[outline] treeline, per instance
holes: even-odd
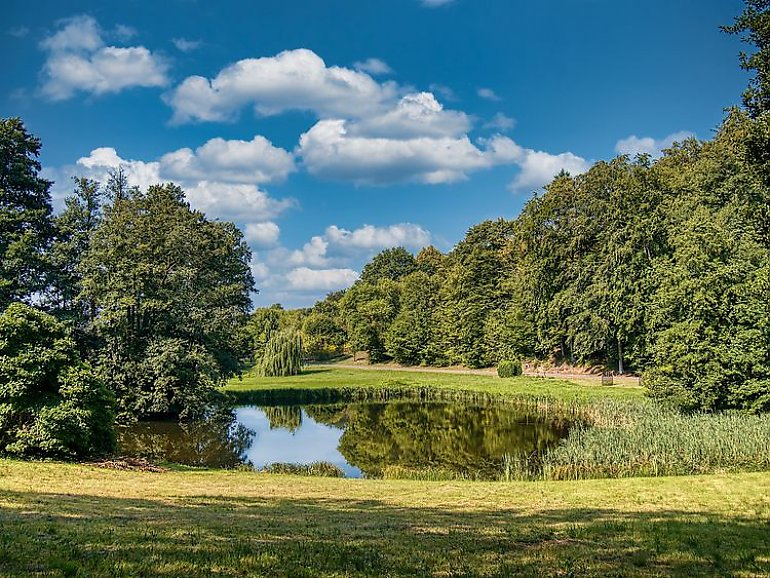
[[[252,327],[264,327],[263,320],[272,315],[273,322],[303,330],[306,356],[320,358],[343,351],[368,351],[371,362],[393,359],[403,364],[489,366],[504,360],[528,358],[606,365],[619,372],[644,372],[645,383],[655,396],[673,397],[684,406],[711,409],[737,407],[758,410],[770,408],[770,115],[732,110],[713,139],[703,143],[692,138],[673,147],[656,160],[646,155],[597,163],[582,176],[559,175],[542,194],[529,200],[518,219],[484,222],[471,228],[463,240],[446,256],[430,246],[414,256],[403,248],[384,250],[365,266],[360,278],[348,291],[333,293],[310,309],[282,313],[276,308],[259,310],[252,318]]]
[[[204,412],[216,395],[216,388],[241,369],[242,360],[250,355],[245,329],[254,288],[250,268],[250,252],[241,232],[231,223],[213,221],[189,207],[182,190],[173,184],[151,186],[145,191],[128,187],[123,173],[117,170],[105,185],[79,178],[61,213],[53,215],[49,190],[52,183],[40,177],[39,140],[28,133],[19,118],[0,120],[0,453],[67,456],[108,452],[115,447],[114,423],[161,416],[184,418]]]

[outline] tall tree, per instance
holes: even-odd
[[[402,246],[383,250],[364,266],[361,275],[361,282],[375,284],[382,279],[396,280],[413,272],[416,268],[415,259],[413,255]]]
[[[233,224],[207,220],[201,212],[191,210],[180,187],[170,184],[150,187],[146,193],[132,189],[105,207],[103,223],[94,234],[82,264],[83,276],[81,298],[94,303],[99,313],[91,327],[104,342],[99,361],[108,380],[115,388],[121,413],[129,417],[159,414],[185,415],[200,408],[214,388],[239,369],[238,334],[245,323],[253,282],[249,267],[250,253],[241,233]]]
[[[745,0],[745,9],[735,20],[734,25],[721,27],[727,33],[742,35],[742,39],[755,47],[755,52],[748,54],[744,52],[740,53],[741,68],[754,73],[747,88],[743,94],[743,102],[750,115],[755,118],[770,110],[770,0]]]
[[[39,139],[29,134],[19,118],[0,119],[0,311],[4,310],[12,301],[21,300],[28,301],[34,294],[43,290],[47,282],[45,254],[53,236],[51,200],[49,190],[51,183],[39,176],[41,166],[38,160],[41,144]]]
[[[79,328],[94,317],[96,311],[92,304],[76,301],[82,289],[79,268],[80,261],[89,249],[91,238],[101,222],[102,193],[98,182],[87,178],[75,178],[75,188],[73,194],[65,200],[65,209],[54,218],[55,238],[49,256],[52,267],[52,277],[48,297],[51,307],[62,317],[71,321]]]

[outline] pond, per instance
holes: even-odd
[[[499,479],[506,459],[525,459],[536,465],[541,455],[567,435],[567,425],[511,405],[480,405],[457,402],[421,402],[413,400],[296,405],[242,406],[217,412],[205,420],[181,425],[175,422],[141,422],[120,431],[119,442],[123,453],[188,465],[221,468],[245,467],[276,470],[276,464],[333,464],[333,470],[352,478],[402,477],[421,472],[434,472],[441,475],[477,479]]]

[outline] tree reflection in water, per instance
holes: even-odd
[[[505,456],[537,464],[541,455],[567,435],[567,427],[564,423],[550,422],[542,416],[508,405],[482,406],[457,402],[422,402],[398,400],[386,402],[368,402],[294,406],[250,407],[263,421],[256,432],[237,422],[235,411],[219,411],[205,420],[180,425],[172,422],[141,422],[122,431],[120,437],[122,451],[127,454],[197,466],[232,468],[248,462],[246,456],[262,430],[285,431],[291,435],[271,437],[271,454],[280,455],[282,447],[290,448],[292,443],[303,443],[294,434],[314,425],[303,421],[303,415],[308,421],[336,428],[343,431],[337,448],[318,448],[319,452],[338,449],[347,464],[359,469],[366,477],[379,477],[392,467],[408,470],[438,470],[472,478],[499,479]],[[328,436],[336,446],[338,436]]]
[[[205,418],[185,423],[180,423],[173,421],[146,421],[137,423],[119,430],[118,439],[121,452],[127,455],[138,456],[153,460],[163,460],[186,465],[215,468],[234,468],[247,463],[245,455],[253,440],[254,432],[236,421],[235,412],[229,409],[223,409],[214,412]]]

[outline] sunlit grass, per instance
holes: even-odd
[[[566,482],[438,482],[313,478],[232,471],[139,472],[107,470],[81,465],[0,460],[0,576],[429,576],[705,576],[726,575],[759,576],[769,574],[767,531],[770,524],[770,473]]]

